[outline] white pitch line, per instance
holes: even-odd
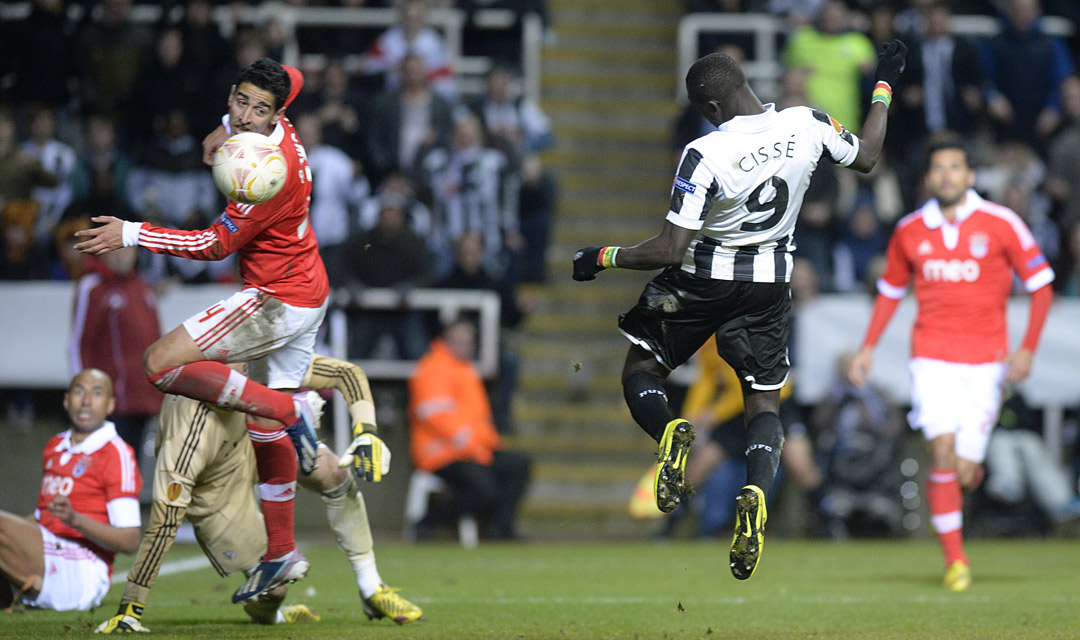
[[[209,560],[204,556],[200,555],[163,564],[158,572],[158,576],[162,576],[191,571],[211,566]],[[111,580],[111,584],[114,585],[126,582],[127,578],[127,571],[123,574],[114,574]]]

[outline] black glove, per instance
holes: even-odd
[[[884,45],[878,55],[878,63],[875,75],[875,81],[884,81],[895,91],[897,83],[906,66],[907,47],[900,40],[894,39]]]
[[[573,258],[573,279],[576,281],[589,281],[595,279],[595,274],[606,268],[598,264],[598,260],[602,247],[594,247],[585,248],[577,251]]]

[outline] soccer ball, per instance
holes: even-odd
[[[215,152],[212,168],[213,179],[218,189],[229,199],[244,204],[261,204],[271,199],[281,191],[286,181],[288,171],[287,162],[279,147],[266,136],[253,132],[242,132],[231,137]]]

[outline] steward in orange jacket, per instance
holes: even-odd
[[[455,462],[471,462],[486,466],[492,464],[494,452],[503,447],[493,422],[490,402],[481,377],[470,360],[457,357],[442,337],[433,341],[430,349],[419,361],[409,383],[410,451],[415,468],[433,472]]]

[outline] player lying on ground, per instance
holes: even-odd
[[[168,396],[162,409],[155,471],[153,511],[136,560],[129,573],[118,614],[100,625],[97,632],[112,633],[145,630],[140,620],[166,551],[172,546],[180,522],[186,514],[207,557],[221,576],[255,569],[266,543],[263,520],[250,488],[256,483],[254,458],[242,414],[178,396]],[[402,625],[420,618],[422,610],[384,585],[377,571],[370,528],[362,494],[357,489],[356,476],[374,482],[389,470],[390,452],[376,435],[375,413],[367,378],[358,366],[332,358],[315,356],[302,383],[304,387],[339,390],[347,400],[356,433],[362,432],[341,461],[323,445],[319,445],[319,467],[309,476],[299,476],[300,484],[321,494],[331,527],[352,564],[361,596],[362,607],[369,618],[387,617]],[[313,619],[311,610],[301,605],[281,609],[286,587],[282,585],[243,602],[253,621],[263,623]],[[295,491],[295,483],[282,490]],[[357,473],[349,473],[344,467],[351,466]]]
[[[42,463],[44,471],[34,518],[24,518],[0,510],[0,609],[8,608],[17,600],[34,607],[58,610],[90,609],[101,603],[109,588],[115,552],[133,553],[138,546],[140,519],[138,495],[142,485],[133,449],[118,436],[113,423],[105,419],[116,408],[112,380],[102,370],[85,369],[73,378],[62,402],[72,424],[69,430],[56,435],[45,446]]]

